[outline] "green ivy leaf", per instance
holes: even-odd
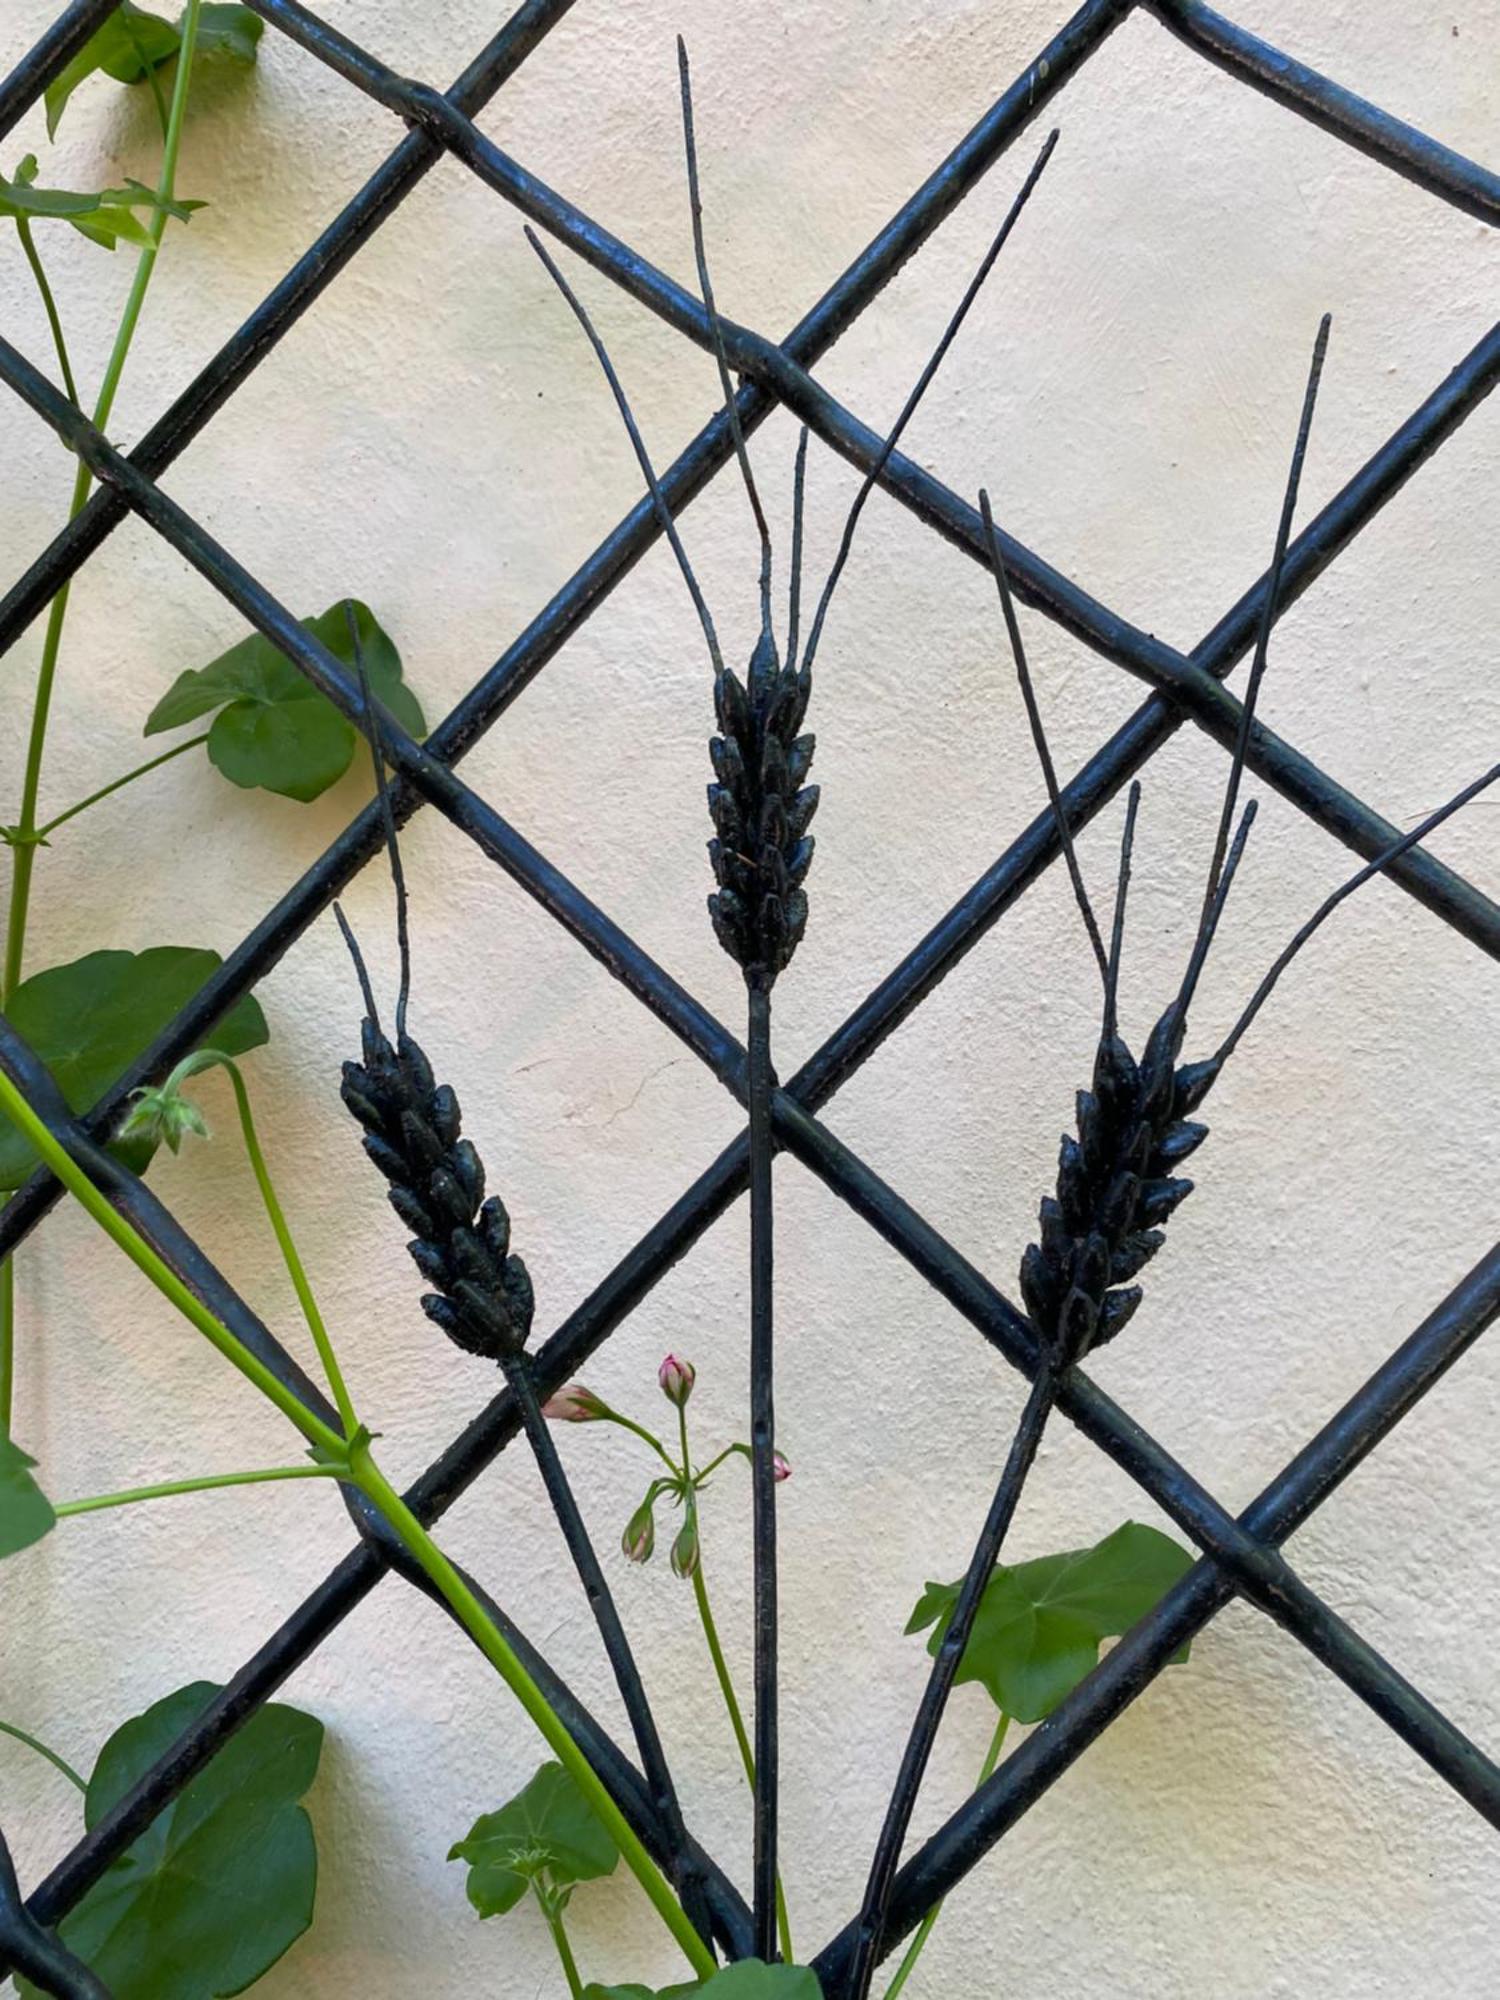
[[[48,138],[54,138],[62,113],[75,88],[97,71],[123,84],[135,84],[176,55],[182,43],[182,22],[173,23],[124,0],[45,91]],[[241,5],[209,4],[201,7],[195,59],[223,57],[243,65],[254,64],[264,23],[249,8]]]
[[[56,1518],[52,1506],[30,1474],[36,1463],[12,1440],[0,1430],[0,1559],[16,1553],[43,1538],[55,1526]]]
[[[6,1011],[10,1021],[48,1067],[73,1111],[85,1111],[143,1053],[222,961],[214,950],[159,946],[136,954],[119,950],[100,951],[32,975],[15,988]],[[207,1031],[202,1043],[236,1056],[268,1041],[268,1029],[259,1003],[246,995]],[[30,1142],[0,1113],[0,1189],[19,1187],[38,1163]],[[148,1143],[127,1140],[114,1149],[135,1171],[142,1171],[154,1148]]]
[[[986,1586],[956,1681],[981,1683],[1001,1710],[1024,1724],[1046,1717],[1096,1664],[1102,1639],[1124,1633],[1153,1607],[1193,1564],[1193,1554],[1150,1526],[1129,1521],[1093,1547],[1040,1558],[1012,1567],[998,1564]],[[934,1656],[955,1609],[961,1586],[928,1583],[905,1629],[911,1634],[935,1623],[927,1648]],[[1187,1647],[1176,1658],[1187,1659]]]
[[[17,220],[54,219],[66,221],[90,240],[112,250],[120,240],[143,245],[151,240],[145,224],[133,213],[137,208],[158,211],[186,221],[204,203],[193,201],[164,200],[156,191],[130,179],[124,187],[87,193],[37,187],[38,164],[35,155],[27,155],[18,166],[14,182],[0,176],[0,217]]]
[[[282,653],[256,632],[201,669],[184,671],[149,715],[144,732],[148,736],[180,727],[218,709],[206,743],[211,762],[235,784],[310,802],[336,782],[349,767],[360,734]],[[352,604],[371,692],[414,737],[426,734],[420,703],[403,681],[400,654],[366,604],[343,598],[319,615],[301,623],[352,671],[356,663],[346,607]]]
[[[821,2000],[822,1990],[815,1974],[808,1968],[778,1964],[769,1966],[758,1960],[745,1960],[723,1969],[705,1983],[672,1986],[655,1992],[637,1984],[606,1987],[591,1983],[585,1990],[584,2000],[684,2000],[684,1996],[709,1995],[714,2000]]]
[[[610,1874],[619,1860],[616,1843],[575,1781],[559,1763],[544,1763],[523,1790],[498,1811],[478,1818],[465,1839],[452,1846],[447,1859],[468,1862],[467,1894],[482,1919],[507,1913],[523,1898],[532,1882],[545,1876],[545,1886],[554,1890]]]
[[[242,1992],[275,1963],[312,1922],[318,1858],[311,1822],[299,1803],[317,1773],[324,1731],[318,1719],[283,1704],[267,1704],[244,1725],[65,1917],[57,1929],[64,1943],[93,1969],[118,2000],[209,2000]],[[158,1702],[118,1730],[102,1747],[84,1802],[86,1822],[91,1829],[171,1745],[219,1689],[197,1682]],[[23,1980],[19,1991],[29,1997],[40,1990]]]
[[[98,70],[115,81],[130,84],[144,79],[150,70],[175,56],[181,42],[179,30],[171,23],[127,1],[115,10],[46,89],[45,102],[48,136],[54,139],[63,110],[76,87]]]

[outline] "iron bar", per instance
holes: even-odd
[[[0,85],[0,140],[6,137],[40,98],[50,83],[82,48],[116,5],[116,0],[72,0]]]
[[[1063,1401],[1069,1415],[1115,1457],[1191,1535],[1240,1576],[1248,1595],[1312,1644],[1302,1622],[1310,1617],[1315,1625],[1313,1649],[1382,1712],[1394,1717],[1413,1745],[1466,1794],[1493,1798],[1491,1770],[1469,1744],[1323,1608],[1284,1566],[1233,1532],[1234,1525],[1195,1482],[1091,1384],[1075,1373],[1065,1386]],[[874,1177],[843,1152],[831,1164],[815,1145],[802,1156],[880,1229],[945,1295],[1021,1366],[1036,1363],[1027,1352],[1029,1330],[1005,1301],[887,1190],[871,1202]],[[653,1232],[657,1241],[639,1247],[661,1268],[677,1259],[706,1222],[697,1215],[705,1192],[721,1207],[743,1186],[743,1140],[727,1150],[710,1174],[675,1207],[668,1230]],[[508,1431],[497,1437],[509,1398],[498,1398],[413,1494],[427,1508],[437,1495],[454,1495],[515,1430],[513,1404]],[[549,1384],[561,1380],[580,1359],[579,1334],[596,1345],[659,1273],[637,1255],[600,1289],[614,1318],[602,1324],[597,1312],[576,1315],[565,1331],[572,1351],[544,1372]],[[1422,1391],[1402,1377],[1403,1409]],[[819,1129],[805,1117],[792,1123],[804,1139]],[[549,1363],[565,1336],[560,1334],[538,1359]],[[778,1093],[779,1117],[790,1112]]]
[[[1145,9],[1194,51],[1224,71],[1449,204],[1491,225],[1500,222],[1500,177],[1327,78],[1195,0],[1144,0]]]
[[[61,2000],[113,2000],[100,1979],[35,1919],[22,1900],[12,1858],[4,1837],[0,1832],[0,1958],[9,1957],[16,1970]]]
[[[1060,853],[1052,814],[1045,809],[793,1077],[786,1088],[811,1110],[817,1110],[906,1018]],[[1492,390],[1500,376],[1500,333],[1490,332],[1353,476],[1290,544],[1276,598],[1280,613],[1297,600]],[[1103,744],[1060,794],[1064,815],[1076,835],[1180,728],[1183,717],[1163,696],[1153,695]],[[1264,613],[1271,577],[1267,569],[1195,647],[1191,656],[1206,672],[1223,679],[1251,645]]]
[[[686,1043],[728,1087],[742,1093],[743,1050],[733,1036],[444,762],[414,740],[377,703],[368,719],[386,758],[461,831],[528,890],[549,914]],[[368,716],[361,690],[335,656],[225,550],[158,487],[142,475],[9,343],[0,338],[0,379],[8,380],[86,461],[97,478],[121,487],[133,508],[154,528],[358,727]]]
[[[752,1458],[755,1746],[753,1904],[757,1955],[769,1963],[776,1957],[776,1903],[779,1751],[778,1747],[777,1590],[774,1452],[774,1305],[771,1095],[774,1085],[770,1045],[770,983],[754,977],[748,981],[748,1154],[751,1236],[750,1406]]]

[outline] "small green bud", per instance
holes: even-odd
[[[673,1405],[679,1408],[684,1407],[692,1393],[695,1381],[695,1370],[691,1363],[670,1352],[659,1365],[658,1380],[662,1392]]]
[[[165,1142],[175,1155],[179,1150],[183,1139],[187,1134],[207,1138],[209,1129],[200,1110],[181,1093],[180,1087],[171,1077],[159,1088],[141,1088],[132,1093],[132,1107],[118,1134],[120,1138],[145,1137],[154,1144]]]
[[[643,1564],[649,1561],[654,1551],[655,1528],[652,1495],[646,1499],[631,1517],[622,1535],[622,1551],[630,1561]]]
[[[693,1576],[699,1565],[700,1551],[696,1511],[691,1508],[673,1543],[670,1555],[670,1563],[674,1574],[686,1581]]]

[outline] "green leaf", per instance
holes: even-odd
[[[204,203],[193,201],[164,200],[155,190],[129,179],[124,187],[85,193],[36,186],[37,163],[35,155],[27,155],[19,164],[14,182],[0,176],[0,217],[17,220],[54,219],[66,221],[92,241],[112,250],[121,239],[140,245],[150,241],[148,229],[134,214],[135,209],[148,209],[186,220]]]
[[[656,1992],[636,1984],[606,1987],[591,1983],[585,1990],[584,2000],[682,2000],[685,1995],[709,1995],[714,2000],[821,2000],[822,1990],[815,1974],[808,1968],[778,1964],[769,1966],[758,1960],[745,1960],[725,1968],[704,1983],[673,1986]]]
[[[182,43],[178,28],[168,21],[127,2],[116,9],[46,89],[45,101],[48,136],[54,139],[63,110],[76,87],[98,70],[115,81],[130,84],[144,79],[150,70],[173,57]]]
[[[235,784],[310,802],[336,782],[348,768],[360,737],[352,724],[308,681],[290,659],[255,632],[203,668],[184,671],[152,711],[143,730],[147,736],[175,729],[218,709],[206,746],[211,762]],[[351,671],[356,663],[346,607],[353,606],[362,657],[372,694],[411,735],[421,737],[426,727],[420,705],[402,678],[402,663],[396,647],[366,604],[343,598],[319,615],[301,623]]]
[[[288,1706],[268,1703],[245,1724],[63,1919],[58,1931],[64,1943],[93,1969],[118,2000],[209,2000],[239,1993],[264,1974],[308,1927],[313,1916],[318,1856],[310,1819],[298,1802],[314,1782],[324,1731],[319,1720]],[[119,1729],[102,1748],[87,1791],[85,1817],[91,1829],[172,1744],[219,1690],[199,1682],[165,1698]],[[19,1991],[28,1997],[39,1991],[23,1979]]]
[[[204,4],[200,10],[196,52],[198,57],[223,57],[244,65],[256,63],[264,22],[248,6],[236,4]]]
[[[1024,1724],[1044,1719],[1096,1664],[1102,1639],[1124,1633],[1151,1609],[1194,1563],[1191,1553],[1150,1526],[1129,1521],[1092,1548],[1060,1553],[1013,1566],[998,1565],[986,1586],[956,1681],[982,1683],[1000,1709]],[[911,1634],[935,1623],[927,1648],[934,1656],[953,1614],[962,1585],[928,1584],[905,1629]],[[1176,1658],[1187,1659],[1187,1647]]]
[[[16,1553],[43,1538],[55,1524],[56,1518],[52,1506],[30,1474],[36,1462],[0,1430],[0,1559]]]
[[[453,1846],[447,1859],[469,1862],[467,1894],[481,1918],[508,1913],[521,1900],[532,1882],[545,1876],[545,1886],[556,1889],[611,1874],[619,1857],[616,1843],[573,1778],[556,1762],[544,1763],[523,1790],[499,1810],[476,1821],[466,1838]]]
[[[182,43],[182,19],[175,24],[127,1],[113,12],[44,93],[49,138],[54,138],[63,110],[77,86],[97,71],[123,84],[135,84],[176,55]],[[194,60],[223,58],[244,66],[255,64],[264,23],[246,6],[233,4],[207,4],[201,7]]]
[[[156,947],[137,954],[108,949],[32,975],[15,988],[6,1011],[10,1021],[48,1067],[72,1110],[85,1112],[151,1043],[222,961],[215,951],[180,947]],[[268,1029],[259,1003],[247,995],[206,1031],[202,1042],[236,1056],[267,1041]],[[0,1113],[0,1189],[18,1187],[39,1162],[28,1141]],[[115,1149],[137,1172],[143,1169],[154,1148],[132,1141]]]

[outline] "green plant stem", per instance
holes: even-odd
[[[15,850],[4,959],[0,972],[0,1008],[5,1007],[22,976],[30,896],[36,851],[37,811],[42,765],[52,697],[70,592],[70,581],[62,586],[50,603],[34,694]],[[147,222],[148,243],[139,250],[135,272],[93,411],[96,428],[105,430],[155,266],[156,255],[169,215],[160,205]],[[157,192],[162,203],[172,202],[202,0],[188,0],[182,20],[182,38],[170,109],[166,120]],[[0,1434],[10,1434],[14,1362],[14,1279],[7,1259],[0,1285]],[[87,503],[93,476],[81,459],[76,470],[67,519],[73,520]]]
[[[582,2000],[583,1985],[566,1932],[561,1905],[533,1880],[532,1886],[554,1942],[568,1985],[571,2000]]]
[[[290,1420],[308,1441],[341,1461],[346,1440],[314,1414],[188,1289],[181,1279],[113,1206],[57,1139],[9,1076],[0,1070],[0,1108],[28,1138],[51,1170],[98,1224],[192,1325]]]
[[[17,1125],[69,1192],[170,1302],[315,1445],[330,1456],[340,1473],[370,1500],[519,1701],[561,1763],[579,1785],[699,1978],[708,1978],[718,1969],[713,1955],[698,1936],[666,1880],[567,1729],[462,1576],[378,1468],[363,1434],[346,1441],[307,1409],[235,1335],[204,1306],[134,1228],[110,1203],[56,1138],[9,1076],[0,1070],[0,1109]]]
[[[13,1258],[7,1257],[0,1264],[0,1439],[9,1437],[13,1400],[14,1352],[14,1271]]]
[[[672,1459],[659,1438],[645,1427],[611,1408],[606,1419],[642,1439],[664,1462],[675,1477],[681,1470]]]
[[[169,125],[169,115],[157,70],[163,65],[148,63],[129,17],[122,14],[121,18],[142,65],[151,92],[161,131],[165,140]]]
[[[0,1732],[17,1740],[51,1764],[81,1792],[87,1793],[87,1783],[70,1764],[43,1742],[18,1726],[0,1720]]]
[[[750,1448],[742,1443],[735,1443],[723,1450],[712,1460],[693,1475],[693,1485],[699,1486],[732,1455],[740,1454],[748,1460],[751,1456]]]
[[[884,1996],[884,2000],[896,2000],[921,1954],[943,1908],[940,1900],[927,1912],[912,1939],[893,1979]],[[1002,1710],[979,1776],[976,1789],[987,1781],[997,1766],[1011,1717]]]
[[[739,1752],[746,1780],[753,1787],[755,1780],[753,1751],[719,1638],[708,1598],[701,1558],[692,1578],[695,1599],[715,1673]]]
[[[43,752],[71,584],[63,584],[50,606],[37,682],[25,770],[19,830],[25,843],[17,849],[4,972],[4,995],[7,999],[21,975],[34,848],[25,837],[34,834]],[[147,222],[148,242],[139,249],[135,271],[91,416],[96,429],[106,429],[151,280],[168,213],[159,205]],[[183,18],[183,38],[165,134],[157,190],[160,203],[172,202],[201,1],[189,0]],[[70,522],[85,506],[94,480],[87,464],[78,462],[68,515]]]
[[[457,1570],[377,1468],[367,1446],[357,1441],[348,1452],[354,1483],[379,1510],[407,1550],[512,1691],[562,1765],[578,1783],[700,1980],[717,1971],[716,1961],[696,1933],[670,1887],[559,1717]]]
[[[79,404],[79,396],[56,302],[36,245],[30,222],[23,216],[16,216],[16,222],[19,238],[39,292],[49,325],[66,392],[75,406]]]
[[[280,1481],[340,1476],[343,1468],[319,1464],[304,1464],[196,1477],[153,1484],[59,1504],[54,1507],[55,1515],[60,1519],[150,1500],[203,1491]]]
[[[262,1200],[340,1415],[346,1438],[352,1437],[357,1427],[356,1414],[332,1343],[276,1192],[259,1141],[244,1080],[236,1062],[219,1051],[203,1050],[180,1067],[179,1074],[217,1064],[228,1072],[236,1100],[243,1140]]]
[[[713,1666],[738,1749],[746,1779],[753,1792],[756,1777],[753,1750],[720,1641],[704,1581],[700,1536],[699,1560],[692,1577],[695,1600]],[[795,1961],[784,1889],[779,1874],[776,1883],[776,1916],[782,1957],[789,1965]]]
[[[37,828],[34,837],[36,841],[44,840],[59,827],[141,776],[207,742],[209,733],[205,732],[181,743],[125,773]]]

